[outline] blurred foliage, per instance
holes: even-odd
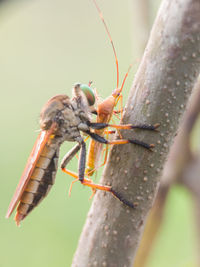
[[[53,95],[66,93],[71,96],[71,89],[74,83],[78,81],[85,83],[91,80],[102,97],[108,96],[116,85],[116,72],[114,58],[107,36],[93,4],[90,0],[80,1],[61,0],[57,1],[49,0],[38,0],[36,1],[5,1],[4,5],[0,6],[1,21],[0,32],[0,45],[1,129],[1,184],[0,188],[1,192],[0,215],[1,231],[0,248],[1,252],[0,267],[47,266],[70,266],[75,249],[91,202],[88,200],[91,193],[90,190],[77,183],[73,187],[71,199],[68,195],[68,189],[72,179],[58,170],[56,182],[47,198],[25,220],[20,228],[16,227],[12,218],[8,220],[4,219],[8,204],[18,182],[37,135],[39,112],[44,103]],[[165,266],[195,266],[195,237],[191,204],[189,195],[179,188],[175,188],[169,198],[166,214],[166,218],[151,260],[150,267]],[[119,59],[121,79],[132,61],[134,48],[132,43],[131,20],[131,1],[126,3],[120,0],[110,1],[102,0],[100,5],[114,41]],[[134,75],[132,71],[124,89],[125,100]],[[66,144],[61,147],[61,158],[73,144]],[[76,172],[77,166],[76,158],[68,167]],[[137,62],[134,62],[134,69]]]

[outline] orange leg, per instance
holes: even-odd
[[[111,186],[105,186],[98,184],[93,183],[93,181],[89,179],[85,178],[81,181],[82,184],[91,188],[93,192],[90,198],[91,199],[94,195],[97,189],[99,190],[106,191],[111,193],[118,199],[123,203],[128,206],[132,208],[135,208],[135,204],[126,200],[122,195],[118,193],[114,190],[113,190]],[[76,180],[72,182],[72,183],[70,187],[70,194],[71,192],[72,186],[74,182],[78,181],[79,179],[77,174],[71,171],[66,170],[65,168],[62,168],[62,172],[63,171],[68,174],[75,178]]]
[[[156,130],[159,126],[158,122],[157,124],[151,125],[137,125],[127,124],[123,125],[109,124],[108,127],[112,127],[118,129],[135,129],[150,130]]]
[[[134,203],[128,201],[119,193],[115,191],[112,187],[104,185],[97,184],[93,183],[93,181],[89,179],[84,177],[81,181],[77,174],[73,172],[68,170],[64,167],[61,167],[62,171],[66,173],[76,179],[73,181],[70,187],[70,192],[68,193],[71,193],[73,183],[79,180],[82,184],[91,188],[93,192],[91,198],[94,195],[97,189],[99,190],[106,191],[111,193],[118,199],[123,203],[128,206],[132,208],[136,207],[135,206]]]
[[[148,144],[138,140],[130,140],[120,139],[118,140],[108,141],[107,145],[108,144],[117,145],[122,144],[126,144],[130,143],[139,145],[150,150],[152,150],[150,149],[155,147],[155,145],[153,144]]]
[[[82,180],[81,183],[86,186],[91,187],[91,188],[96,190],[97,189],[99,190],[111,192],[111,187],[109,186],[105,186],[98,184],[93,183],[92,181],[84,178],[83,182]]]
[[[69,189],[69,196],[71,196],[72,187],[75,182],[79,181],[78,175],[76,173],[66,169],[67,168],[61,168],[63,172],[64,172],[74,178],[76,179],[73,181],[72,182]]]
[[[90,179],[84,177],[84,180],[80,182],[82,183],[82,184],[91,188],[93,192],[92,196],[89,198],[93,198],[92,197],[95,193],[97,189],[105,191],[109,191],[109,192],[111,191],[111,187],[109,186],[105,186],[98,184],[92,183],[94,182]],[[71,193],[72,187],[75,182],[79,181],[78,174],[69,170],[65,169],[67,168],[62,168],[62,171],[76,179],[71,183],[71,184],[69,192],[69,195],[71,195]]]
[[[133,144],[135,144],[143,147],[149,150],[154,147],[154,144],[148,144],[136,139],[123,139],[115,140],[111,141],[107,140],[101,136],[98,135],[94,133],[88,131],[87,133],[96,141],[100,143],[111,145],[128,144],[128,143]]]
[[[93,191],[93,196],[97,189],[100,190],[110,192],[117,198],[126,205],[133,208],[134,204],[128,201],[119,193],[115,191],[112,187],[93,183],[93,181],[89,179],[84,177],[85,175],[85,166],[86,150],[86,146],[84,141],[82,140],[83,141],[79,143],[66,154],[61,164],[62,170],[76,179],[72,184],[70,187],[70,194],[71,192],[72,186],[74,182],[79,180],[83,185],[90,187]],[[112,145],[126,144],[130,143],[139,145],[149,150],[155,146],[152,144],[148,144],[138,140],[134,139],[122,139],[110,141],[107,140],[101,136],[93,132],[87,131],[85,132],[90,136],[96,141],[103,144]],[[154,130],[160,125],[158,124],[152,126],[146,125],[135,126],[128,124],[130,125],[119,125],[111,124],[111,125],[103,123],[90,123],[89,127],[96,129],[100,129],[108,127],[108,126],[116,128],[117,130],[122,129],[129,129],[138,128],[152,130]],[[79,149],[81,149],[80,155],[79,166],[79,175],[71,171],[68,171],[65,167],[66,165],[72,157],[76,154]]]
[[[105,123],[91,123],[89,124],[90,128],[99,130],[102,129],[109,127],[112,127],[118,129],[135,129],[148,130],[153,131],[157,130],[157,129],[160,125],[161,124],[157,123],[153,125],[143,124],[137,125],[127,124],[121,125]]]

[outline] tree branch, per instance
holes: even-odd
[[[183,122],[182,122],[177,135],[172,146],[166,163],[164,169],[159,190],[152,210],[151,211],[146,224],[144,233],[136,257],[134,266],[140,267],[145,266],[154,244],[155,239],[162,223],[162,216],[164,212],[165,204],[169,189],[176,183],[180,183],[190,190],[194,198],[196,204],[197,224],[200,222],[199,209],[198,209],[200,201],[200,186],[198,186],[200,179],[199,175],[200,171],[200,158],[192,152],[190,142],[191,144],[191,132],[194,127],[200,112],[200,80],[199,78],[195,85],[194,91],[191,98],[187,111],[184,116]],[[199,231],[199,227],[197,230]]]
[[[153,153],[133,145],[113,146],[101,183],[106,184],[111,184],[114,189],[122,194],[131,201],[138,204],[137,209],[131,209],[123,205],[109,194],[98,192],[95,197],[81,236],[72,266],[132,266],[147,215],[153,203],[159,185],[161,170],[178,127],[179,121],[200,69],[199,55],[200,43],[200,21],[199,17],[200,7],[200,0],[164,0],[161,6],[156,20],[142,61],[131,90],[127,106],[124,115],[123,123],[161,123],[160,133],[138,132],[127,131],[123,133],[124,139],[134,137],[157,145]]]

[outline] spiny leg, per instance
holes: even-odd
[[[137,125],[127,124],[123,125],[119,125],[104,123],[89,123],[88,126],[94,129],[102,129],[108,127],[112,127],[118,129],[138,129],[154,131],[161,125],[157,123],[153,125],[143,124]]]
[[[94,129],[103,129],[107,127],[112,127],[118,129],[139,129],[155,131],[159,126],[159,124],[149,125],[146,124],[136,125],[129,124],[125,125],[119,125],[104,123],[89,123],[89,126]],[[149,149],[153,148],[155,146],[152,144],[148,144],[144,142],[140,141],[136,139],[131,139],[125,140],[121,139],[121,140],[108,141],[102,137],[98,136],[96,136],[96,134],[89,132],[86,133],[89,135],[95,140],[99,142],[101,142],[105,144],[124,144],[131,143],[142,146],[143,147]],[[102,138],[102,142],[101,140]]]
[[[84,179],[82,180],[80,180],[78,174],[74,172],[68,170],[64,167],[62,167],[62,171],[71,176],[76,179],[71,183],[69,191],[69,195],[71,195],[71,193],[72,187],[75,182],[80,181],[82,184],[91,188],[93,192],[89,199],[91,199],[95,193],[97,189],[100,190],[110,192],[122,202],[127,205],[128,202],[129,204],[129,201],[125,200],[124,199],[120,194],[116,192],[109,186],[105,186],[98,184],[93,183],[92,180],[89,179],[84,177]],[[131,203],[127,206],[133,207],[133,204]]]
[[[78,144],[68,152],[62,161],[61,166],[62,171],[75,178],[75,181],[73,181],[71,186],[70,187],[70,191],[71,193],[71,189],[74,182],[79,180],[82,184],[91,188],[93,192],[92,197],[98,188],[98,190],[106,191],[111,193],[123,203],[128,206],[132,208],[136,207],[134,205],[134,204],[125,199],[122,195],[118,193],[109,186],[97,184],[93,183],[93,181],[84,177],[85,168],[86,148],[84,141],[82,141],[82,142]],[[72,156],[76,154],[79,149],[81,149],[80,157],[79,162],[79,173],[78,175],[75,173],[66,169],[64,163],[66,163],[67,164],[72,157]],[[68,158],[67,156],[68,154]]]
[[[69,194],[71,194],[72,187],[75,182],[78,181],[79,181],[83,184],[88,186],[92,188],[93,193],[93,195],[97,188],[98,189],[106,191],[110,191],[110,187],[106,186],[98,185],[100,184],[95,184],[89,179],[84,177],[85,171],[85,164],[86,152],[85,143],[83,140],[82,143],[79,143],[74,146],[64,157],[62,160],[61,165],[61,170],[75,179],[72,183],[70,187]],[[66,166],[69,162],[76,154],[81,148],[81,150],[79,162],[79,174],[76,173],[65,168]]]
[[[105,144],[113,145],[126,144],[130,143],[138,145],[143,147],[149,150],[154,147],[154,144],[148,144],[139,140],[135,139],[122,139],[110,141],[105,139],[105,138],[95,133],[94,133],[87,131],[87,134],[91,136],[95,141]]]
[[[116,192],[113,188],[109,186],[105,186],[97,184],[95,184],[92,182],[88,182],[84,179],[81,183],[86,186],[90,187],[94,190],[98,189],[99,190],[106,191],[111,193],[119,200],[124,204],[132,208],[136,208],[135,207],[134,203],[131,202],[125,199],[120,193]]]

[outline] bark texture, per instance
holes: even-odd
[[[191,146],[192,136],[192,131],[194,128],[200,113],[200,76],[195,86],[194,91],[190,100],[189,106],[182,122],[179,128],[178,134],[175,139],[172,147],[171,147],[168,159],[165,165],[160,186],[153,209],[151,211],[146,224],[145,229],[134,264],[134,267],[144,267],[148,262],[148,258],[153,248],[156,237],[160,230],[165,209],[165,205],[169,190],[173,185],[180,184],[189,190],[194,200],[196,217],[197,233],[199,234],[200,212],[199,214],[200,206],[200,149],[194,152]],[[200,249],[200,234],[198,236],[198,244]],[[200,256],[198,262],[197,266],[200,266]]]
[[[136,138],[156,145],[153,153],[133,145],[114,146],[111,150],[110,156],[101,181],[102,184],[111,184],[114,190],[121,193],[125,198],[137,204],[137,209],[130,209],[122,204],[109,193],[99,192],[95,196],[75,254],[72,266],[107,266],[111,267],[132,266],[147,215],[153,204],[159,186],[161,171],[179,124],[180,119],[184,111],[188,99],[198,75],[200,68],[199,56],[200,52],[200,0],[163,0],[152,30],[149,41],[130,93],[129,98],[124,114],[123,123],[147,123],[151,124],[160,123],[160,132],[156,133],[144,131],[123,131],[123,138]]]

